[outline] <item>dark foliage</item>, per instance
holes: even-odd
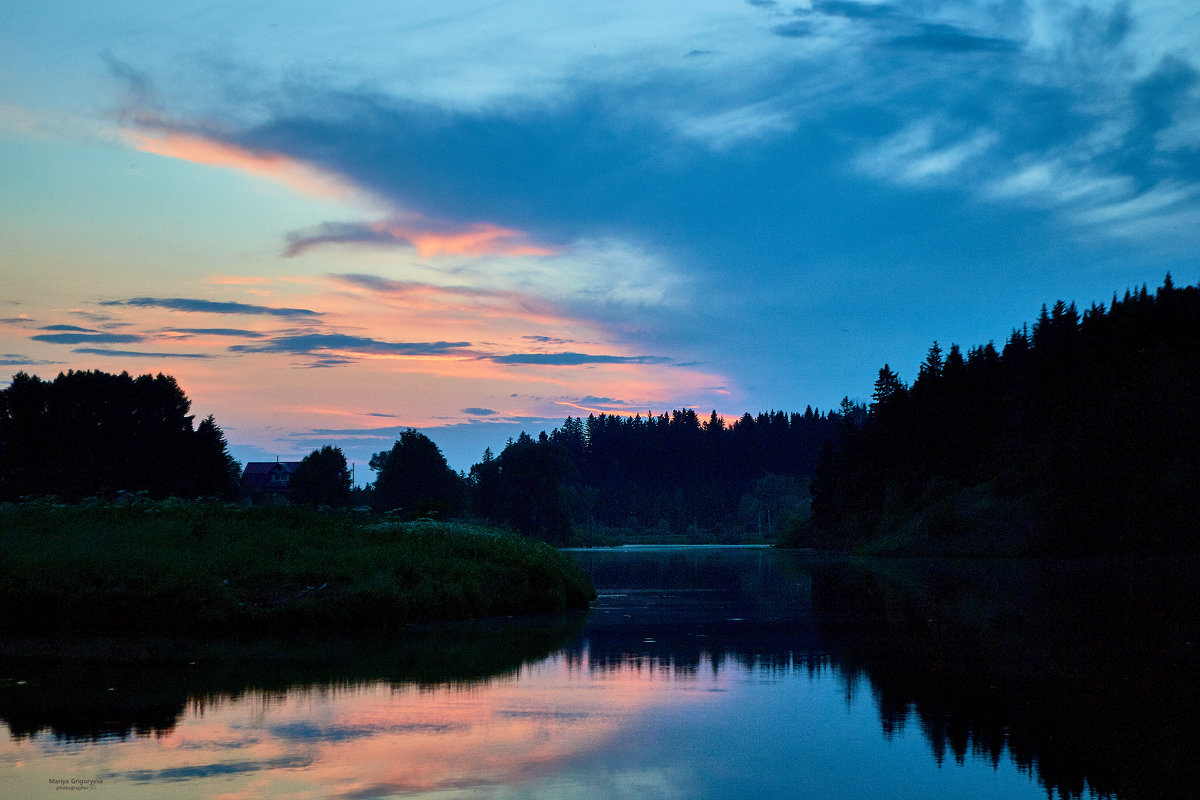
[[[753,416],[748,413],[729,425],[714,412],[704,421],[691,408],[649,416],[591,415],[586,419],[568,417],[562,426],[536,440],[524,434],[494,458],[489,451],[470,472],[475,511],[550,541],[559,541],[571,527],[585,543],[594,529],[654,530],[664,537],[716,539],[716,532],[739,538],[753,533],[774,538],[792,516],[806,513],[807,498],[802,486],[814,469],[822,444],[843,428],[845,414],[855,415],[857,407],[847,401],[841,411],[823,414],[808,408],[804,414],[774,411]]]
[[[290,478],[289,499],[299,503],[340,507],[348,505],[351,499],[352,483],[351,474],[343,451],[337,447],[326,445],[305,457]]]
[[[525,535],[559,545],[570,543],[572,530],[563,492],[563,482],[571,467],[569,453],[563,445],[549,441],[544,432],[537,442],[523,432],[516,441],[509,443],[497,459],[486,450],[483,462],[474,466],[471,471],[476,511],[489,519],[512,526]]]
[[[1042,311],[1033,327],[1014,331],[1000,352],[991,343],[962,353],[956,344],[945,356],[935,342],[910,388],[886,366],[880,371],[868,416],[823,455],[813,487],[813,521],[795,542],[833,548],[897,552],[993,553],[1002,554],[1196,551],[1200,476],[1200,287],[1175,288],[1169,277],[1154,295],[1143,289],[1080,312],[1062,301]]]
[[[150,497],[236,496],[240,469],[228,453],[223,433],[211,415],[194,428],[189,400],[173,378],[165,375],[132,377],[127,373],[113,375],[98,371],[71,371],[59,374],[54,381],[45,381],[22,372],[15,375],[10,386],[0,391],[0,500],[32,495],[56,495],[71,499],[126,491],[147,493]]]
[[[462,479],[449,467],[439,448],[425,435],[411,428],[403,432],[390,450],[374,454],[369,461],[370,468],[378,473],[372,492],[372,506],[379,511],[394,511],[410,518],[417,518],[432,515],[451,516],[461,512],[464,500]]]

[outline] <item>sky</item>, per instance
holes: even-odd
[[[569,415],[659,413],[681,408],[726,414],[834,409],[843,397],[864,402],[885,362],[910,382],[929,346],[998,344],[1054,300],[1104,303],[1128,288],[1200,281],[1200,7],[1191,1],[912,0],[906,2],[693,0],[354,2],[38,2],[0,7],[0,386],[20,370],[49,379],[71,368],[175,375],[199,417],[214,414],[238,460],[297,460],[325,443],[340,446],[368,481],[367,460],[410,426],[425,432],[462,471],[521,431],[551,430]]]

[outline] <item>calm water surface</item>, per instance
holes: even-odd
[[[1169,660],[1176,680],[1141,673],[1140,659],[1109,653],[1110,665],[1090,663],[1113,648],[1108,634],[1083,635],[1076,616],[1069,634],[1046,616],[1072,580],[1090,580],[1104,603],[1115,590],[1089,573],[1034,574],[1013,565],[851,564],[759,549],[658,549],[576,552],[601,593],[587,619],[520,620],[447,632],[410,632],[386,642],[340,641],[237,642],[87,641],[60,658],[64,643],[9,643],[0,671],[0,797],[295,798],[936,798],[1155,797],[1195,777],[1194,651],[1187,616],[1160,618],[1152,633],[1168,640],[1146,660]],[[1131,614],[1129,602],[1102,608],[1086,597],[1087,617]],[[1178,605],[1193,585],[1158,582]]]

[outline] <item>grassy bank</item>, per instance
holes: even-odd
[[[45,502],[0,505],[0,628],[11,631],[80,630],[95,631],[344,630],[389,627],[410,623],[553,611],[586,606],[595,592],[575,564],[548,545],[511,534],[459,523],[393,522],[350,512],[320,512],[291,508],[246,508],[232,505],[175,501],[134,503],[64,505]]]

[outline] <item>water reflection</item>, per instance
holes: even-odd
[[[102,780],[86,796],[210,797],[744,797],[899,798],[1185,797],[1196,784],[1197,729],[1194,584],[1182,573],[948,562],[832,562],[769,550],[668,550],[578,553],[602,594],[589,618],[525,620],[446,631],[412,631],[393,641],[301,640],[266,642],[116,641],[72,642],[65,659],[52,643],[5,643],[0,660],[0,787],[23,797],[60,796],[51,779]]]
[[[1197,796],[1200,777],[1200,565],[1182,561],[1017,563],[988,561],[862,560],[813,565],[814,611],[825,644],[842,672],[867,676],[876,694],[882,729],[889,736],[911,722],[919,726],[937,761],[981,757],[998,764],[1006,752],[1022,770],[1036,775],[1049,792],[1065,797],[1171,798]]]
[[[94,740],[170,734],[180,716],[250,694],[274,699],[301,690],[323,692],[373,683],[468,686],[516,673],[522,665],[542,660],[578,636],[584,621],[583,613],[407,629],[373,639],[321,636],[232,639],[105,637],[14,638],[0,641],[0,717],[18,741],[45,731],[62,740]]]

